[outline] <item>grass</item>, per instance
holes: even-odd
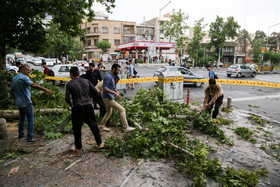
[[[230,109],[226,107],[222,107],[221,110],[223,112],[227,113],[228,114],[232,112],[232,109]]]
[[[242,138],[251,142],[252,143],[256,143],[256,139],[252,138],[253,134],[253,132],[249,131],[249,129],[245,127],[239,127],[235,129],[235,133],[242,137]]]
[[[218,118],[217,123],[221,125],[229,125],[233,123],[234,122],[228,119],[222,118]]]
[[[249,104],[248,107],[259,108],[260,108],[260,106],[254,105]]]
[[[252,114],[250,114],[249,119],[258,124],[265,124],[267,121],[256,115]]]

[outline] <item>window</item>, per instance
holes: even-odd
[[[91,40],[87,40],[87,46],[90,46],[91,44]]]
[[[103,41],[110,41],[107,39],[103,39]]]
[[[114,33],[116,34],[120,34],[120,27],[114,27]]]
[[[68,66],[61,66],[59,70],[59,72],[70,72],[70,70]]]
[[[91,27],[87,28],[87,33],[90,33],[91,32],[91,28],[89,28]]]
[[[100,40],[97,39],[94,39],[94,44],[96,47],[96,43]]]
[[[114,45],[120,45],[120,40],[116,39],[114,41]]]
[[[124,43],[131,42],[131,41],[135,41],[135,37],[133,36],[124,36]]]
[[[131,34],[132,33],[130,28],[124,27],[124,34]]]
[[[144,41],[144,39],[143,35],[137,35],[137,41]]]
[[[137,33],[141,34],[144,33],[144,28],[142,27],[137,27]]]
[[[102,27],[102,33],[108,34],[108,27]]]
[[[98,27],[94,27],[94,33],[98,33]]]

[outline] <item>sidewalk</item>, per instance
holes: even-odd
[[[69,151],[73,144],[73,135],[65,135],[63,139],[53,140],[48,140],[41,137],[41,141],[33,144],[26,143],[24,140],[18,140],[16,136],[16,123],[9,124],[10,139],[4,141],[0,140],[1,145],[5,144],[14,149],[24,149],[31,152],[30,154],[24,154],[21,158],[7,159],[0,164],[0,186],[91,186],[98,187],[109,186],[113,187],[117,186],[126,187],[161,186],[163,187],[176,186],[192,186],[192,181],[175,169],[172,161],[163,159],[152,162],[147,159],[137,159],[129,157],[121,158],[105,157],[106,150],[98,150],[88,127],[84,125],[82,138],[84,153],[79,155]],[[249,115],[239,110],[235,109],[229,114],[221,112],[222,116],[235,122],[233,124],[219,127],[225,131],[226,136],[231,138],[235,144],[231,147],[217,144],[217,139],[199,132],[192,134],[185,134],[188,139],[199,139],[213,148],[213,152],[209,153],[210,158],[218,157],[224,166],[229,165],[238,168],[244,168],[251,171],[264,166],[267,166],[268,176],[266,179],[261,178],[258,186],[276,186],[280,184],[280,162],[274,156],[277,150],[270,148],[270,145],[279,143],[280,137],[280,126],[271,122],[267,124],[257,125],[248,120]],[[241,126],[246,127],[254,132],[257,143],[253,144],[247,141],[242,139],[234,133],[234,129]],[[103,138],[105,139],[111,136],[120,136],[120,130],[112,128],[112,132],[103,133]],[[219,186],[217,182],[207,178],[207,186]],[[13,174],[9,174],[13,168],[19,168]],[[265,143],[265,151],[261,148]]]

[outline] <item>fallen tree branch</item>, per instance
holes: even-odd
[[[19,112],[19,110],[0,110],[0,118],[11,119],[18,119],[20,117]],[[43,114],[57,113],[61,114],[66,110],[62,108],[48,108],[46,109],[35,109],[34,112],[35,114],[39,112],[41,112]]]

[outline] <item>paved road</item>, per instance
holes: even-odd
[[[232,97],[232,105],[237,107],[237,108],[256,113],[278,121],[280,121],[279,108],[280,110],[279,101],[280,95],[279,88],[272,88],[249,86],[227,85],[222,85],[224,92],[225,97],[224,104],[225,104],[228,97]],[[263,81],[280,83],[280,74],[266,74],[258,75],[254,78],[243,78],[227,77],[225,73],[226,69],[214,69],[215,73],[219,76],[220,79],[229,79],[250,80]],[[184,94],[186,95],[188,87],[191,91],[190,98],[190,102],[197,101],[201,103],[203,102],[204,94],[204,89],[206,85],[205,83],[202,88],[197,88],[193,86],[184,86]],[[135,67],[139,73],[140,77],[146,77],[152,76],[158,67]],[[203,68],[191,68],[192,72],[208,77],[208,71]],[[150,88],[156,85],[154,83],[147,83],[143,84],[137,84],[136,89],[137,90],[140,88]],[[127,95],[133,96],[136,91],[128,90]]]
[[[227,85],[222,85],[224,92],[225,99],[224,100],[224,105],[228,97],[232,97],[232,105],[244,110],[249,111],[265,116],[274,120],[280,121],[279,108],[280,110],[279,101],[280,95],[279,88],[273,88],[261,87],[249,86]],[[221,68],[219,69],[214,69],[214,72],[218,75],[220,79],[228,79],[251,80],[273,82],[280,83],[280,74],[264,74],[258,75],[254,78],[243,78],[227,77],[225,71],[227,69]],[[187,89],[190,88],[191,92],[190,97],[190,102],[197,101],[202,104],[204,96],[204,89],[206,85],[205,83],[202,88],[197,88],[193,86],[184,86],[184,93],[186,98]],[[125,98],[133,99],[136,93],[140,89],[146,89],[153,88],[156,84],[152,82],[148,83],[137,83],[135,89],[126,90]],[[154,67],[136,67],[139,77],[152,77],[154,73],[160,66]],[[208,77],[208,71],[204,68],[191,68],[192,72]],[[31,65],[31,67],[41,71],[44,69],[39,66],[35,66]],[[110,68],[110,65],[106,65],[107,68]],[[60,88],[63,90],[63,87]]]

